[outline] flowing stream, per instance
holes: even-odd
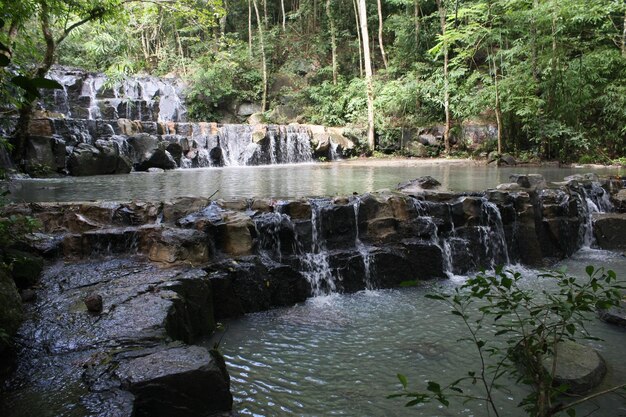
[[[259,416],[408,416],[487,416],[484,403],[474,402],[466,404],[453,401],[449,409],[434,403],[408,409],[403,406],[406,400],[385,398],[389,394],[401,392],[396,373],[407,375],[410,389],[425,390],[427,380],[445,383],[466,375],[469,370],[479,371],[478,358],[472,345],[457,339],[467,336],[461,323],[442,302],[428,299],[423,296],[441,286],[448,291],[465,279],[457,276],[450,280],[426,284],[422,287],[391,290],[364,291],[348,295],[338,294],[316,297],[300,305],[251,315],[225,323],[227,329],[221,340],[220,348],[226,358],[235,399],[235,407],[242,415]],[[604,341],[589,342],[606,358],[609,371],[602,388],[624,382],[626,371],[622,348],[626,331],[593,318],[587,330]],[[614,269],[622,278],[626,273],[626,258],[616,253],[584,248],[573,257],[561,263],[572,274],[581,276],[587,263]],[[522,416],[526,414],[515,406],[527,393],[524,387],[517,385],[513,379],[504,377],[503,381],[509,390],[496,396],[504,416]],[[609,395],[580,409],[578,416],[601,406],[598,416],[626,416],[626,402],[619,395]],[[526,277],[526,282],[538,290],[553,287],[553,283],[536,279],[537,271],[518,268]]]

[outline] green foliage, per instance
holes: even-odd
[[[200,120],[216,120],[219,116],[218,111],[234,101],[254,101],[259,99],[262,92],[261,77],[260,70],[248,54],[244,44],[234,40],[229,47],[222,51],[206,56],[194,63],[188,82],[187,99],[189,115],[191,119]]]
[[[406,377],[398,375],[404,392],[391,395],[391,398],[403,397],[409,399],[406,405],[411,406],[434,400],[446,406],[454,398],[466,401],[477,400],[486,401],[491,412],[498,417],[502,412],[493,393],[503,388],[499,381],[506,375],[516,375],[518,381],[530,387],[530,393],[518,404],[531,416],[547,417],[574,407],[579,402],[563,403],[561,396],[567,387],[554,386],[554,366],[548,370],[544,365],[545,358],[553,358],[557,344],[564,340],[575,340],[579,338],[591,338],[585,330],[585,323],[597,309],[619,305],[624,287],[613,271],[587,266],[585,279],[579,279],[560,271],[545,272],[536,278],[556,283],[556,290],[534,291],[526,286],[520,273],[497,268],[494,274],[479,274],[451,293],[428,294],[426,297],[443,302],[451,308],[451,314],[462,321],[467,331],[467,337],[460,339],[474,346],[480,366],[479,370],[469,370],[466,376],[444,385],[429,380],[426,391],[409,391]],[[481,395],[472,394],[468,387],[477,386],[483,390]]]

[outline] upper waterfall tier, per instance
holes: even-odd
[[[63,86],[63,90],[54,90],[44,95],[44,99],[41,104],[42,109],[50,112],[62,114],[69,118],[94,120],[101,119],[113,119],[124,118],[143,121],[172,121],[181,122],[186,121],[186,111],[183,94],[183,83],[178,78],[161,78],[149,76],[129,77],[119,81],[111,80],[103,73],[91,73],[80,70],[61,67],[55,67],[48,73],[48,77],[57,81]]]

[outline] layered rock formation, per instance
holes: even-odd
[[[205,349],[187,345],[211,333],[217,320],[300,302],[312,295],[401,286],[407,281],[434,279],[518,261],[531,266],[544,265],[571,254],[591,239],[590,213],[609,199],[607,191],[591,178],[579,178],[548,185],[541,177],[512,176],[512,183],[484,193],[450,193],[422,189],[433,181],[412,181],[405,192],[382,192],[355,196],[284,201],[262,200],[211,201],[203,198],[185,198],[169,202],[89,203],[49,203],[8,206],[4,214],[26,214],[40,220],[44,230],[32,236],[31,247],[52,263],[46,270],[35,302],[26,308],[30,318],[20,330],[21,364],[10,385],[17,389],[45,389],[39,385],[53,375],[71,382],[62,388],[70,390],[74,383],[86,386],[88,391],[72,395],[92,414],[103,416],[189,416],[217,414],[230,411],[229,381],[220,356]],[[90,308],[84,301],[95,295],[101,298],[97,308]]]
[[[132,170],[144,171],[152,168],[163,169],[311,162],[316,159],[331,160],[352,152],[354,146],[347,129],[308,125],[291,125],[187,123],[182,84],[178,79],[163,79],[152,77],[135,77],[116,82],[107,79],[105,75],[57,67],[48,75],[63,84],[63,90],[46,91],[38,112],[31,124],[26,157],[26,169],[30,174],[47,175],[55,173],[65,173],[76,176],[128,173]],[[11,126],[16,120],[8,120],[7,132],[12,131]]]

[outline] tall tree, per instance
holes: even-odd
[[[383,23],[382,4],[381,0],[377,0],[378,23],[378,38],[381,55],[386,70],[388,67],[387,57],[385,51],[383,39]]]
[[[375,147],[374,105],[373,88],[373,75],[369,44],[369,38],[367,20],[367,10],[365,0],[358,0],[357,4],[358,6],[360,27],[361,31],[363,54],[364,60],[366,83],[367,105],[367,115],[368,123],[367,136],[368,146],[371,151],[373,151]]]
[[[449,68],[449,43],[446,36],[447,26],[447,10],[445,0],[436,0],[437,7],[439,15],[440,27],[442,42],[443,64],[444,96],[444,110],[445,114],[444,139],[444,148],[447,155],[450,151],[450,136],[451,124],[450,101],[450,91]]]
[[[326,13],[330,31],[331,41],[332,68],[333,78],[333,84],[336,85],[338,77],[337,54],[337,48],[336,31],[331,8],[331,0],[326,0]]]
[[[261,20],[257,0],[252,0],[257,20],[257,26],[259,37],[259,41],[261,53],[262,63],[262,80],[263,86],[262,99],[262,103],[261,105],[262,111],[266,111],[267,97],[268,78],[267,69],[267,65],[265,49],[265,45],[263,31],[263,23]]]
[[[98,0],[94,1],[80,0],[69,2],[58,0],[37,0],[33,4],[40,27],[40,33],[43,39],[45,46],[42,59],[28,75],[29,78],[43,80],[54,62],[57,49],[68,36],[73,31],[89,22],[105,19],[120,9],[121,0]],[[13,147],[14,158],[21,166],[26,150],[26,144],[36,97],[31,94],[27,94],[20,104],[18,121],[11,140]]]

